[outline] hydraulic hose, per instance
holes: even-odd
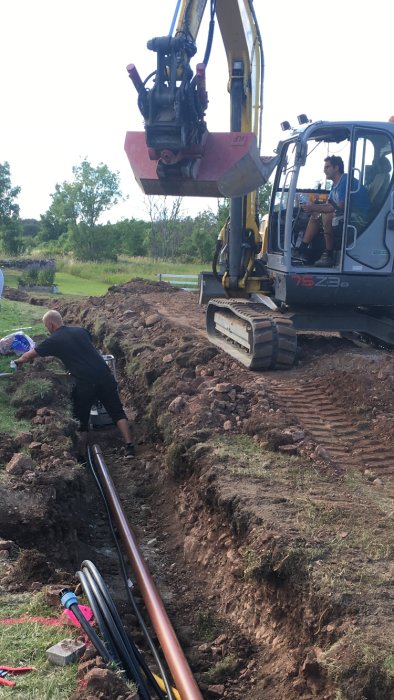
[[[168,700],[180,700],[177,691],[171,685],[168,676],[161,659],[140,611],[131,590],[132,583],[128,577],[123,556],[119,544],[118,537],[115,530],[112,515],[104,492],[95,470],[90,446],[89,445],[87,451],[88,461],[92,475],[95,481],[105,508],[111,533],[113,538],[118,555],[121,570],[129,602],[136,616],[145,638],[155,660],[158,669],[161,675],[161,678],[153,674],[151,680],[153,685],[155,685],[155,680],[159,689],[166,691]],[[94,610],[95,601],[89,601],[100,629],[104,636],[106,623],[102,617],[99,610]],[[81,584],[83,585],[81,577],[85,577],[84,572],[80,572],[80,576]],[[147,667],[146,673],[149,677],[150,672]]]

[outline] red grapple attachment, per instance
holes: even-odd
[[[125,149],[136,180],[146,195],[158,195],[214,197],[235,197],[242,196],[257,189],[267,181],[267,173],[259,154],[255,134],[239,132],[215,133],[206,133],[201,147],[202,155],[179,161],[175,166],[167,167],[161,163],[159,155],[147,147],[144,132],[126,132]],[[163,170],[163,176],[158,177],[157,170]]]

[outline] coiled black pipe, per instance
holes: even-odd
[[[100,611],[100,621],[105,623],[100,630],[109,647],[115,651],[115,661],[119,662],[124,669],[128,678],[137,684],[139,693],[143,700],[150,700],[151,696],[145,678],[152,675],[146,665],[141,654],[126,633],[109,592],[100,574],[92,562],[84,561],[81,567],[81,572],[76,572],[90,604],[93,600]]]

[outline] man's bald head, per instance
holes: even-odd
[[[54,310],[49,310],[43,315],[42,321],[50,333],[54,332],[56,330],[63,325],[63,320],[61,315],[58,311]]]

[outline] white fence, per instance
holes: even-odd
[[[180,287],[181,289],[191,291],[198,291],[198,275],[186,275],[164,274],[159,273],[157,276],[159,281],[164,281],[174,286]]]

